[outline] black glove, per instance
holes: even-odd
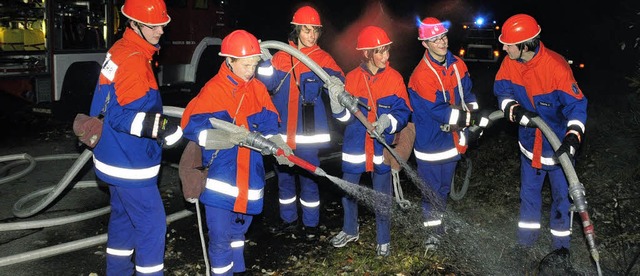
[[[489,116],[491,112],[487,110],[479,110],[471,113],[470,125],[473,125],[478,126],[482,128],[487,128],[490,123]]]
[[[468,129],[468,137],[469,143],[470,143],[477,140],[482,136],[484,129],[483,127],[471,127],[469,128]]]
[[[141,133],[141,137],[156,138],[159,144],[167,148],[174,146],[181,139],[182,135],[182,130],[180,126],[176,123],[171,122],[168,117],[162,114],[158,113],[147,113],[143,120]]]
[[[512,122],[516,122],[523,126],[528,127],[536,127],[532,120],[534,117],[538,117],[537,113],[530,111],[526,109],[516,102],[514,100],[505,106],[504,113],[506,119]]]
[[[576,134],[573,130],[569,130],[565,136],[561,145],[554,154],[554,158],[558,159],[561,155],[566,153],[570,159],[573,159],[580,145],[580,139],[581,133]]]

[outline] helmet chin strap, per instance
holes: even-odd
[[[141,24],[137,22],[134,23],[138,30],[142,38],[146,41],[151,44],[145,36],[140,26]]]
[[[519,45],[518,43],[518,48],[520,52],[518,59],[519,60],[523,59],[522,58],[524,46],[524,44],[520,43]]]

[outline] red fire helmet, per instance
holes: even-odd
[[[503,44],[508,45],[512,45],[521,43],[531,39],[535,37],[540,34],[541,28],[538,24],[534,18],[526,14],[516,14],[507,19],[504,24],[502,28],[501,34],[498,39]]]
[[[447,33],[448,31],[442,23],[442,22],[437,19],[433,17],[428,17],[421,21],[418,28],[419,34],[418,40],[427,40],[431,38],[439,36],[439,35]]]
[[[386,33],[382,28],[375,26],[368,26],[362,29],[357,38],[356,50],[363,50],[372,49],[391,44],[393,42],[389,38]]]
[[[244,58],[261,55],[261,51],[258,39],[250,33],[244,30],[236,30],[231,33],[224,38],[221,45],[221,52],[218,54],[221,56],[239,58]]]
[[[291,24],[298,25],[309,25],[322,27],[321,19],[317,11],[313,8],[309,6],[303,6],[297,10],[294,14],[292,19]]]
[[[141,23],[152,26],[156,26],[165,25],[169,23],[171,19],[168,13],[164,0],[126,0],[121,9],[123,15],[132,20]]]

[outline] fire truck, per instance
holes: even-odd
[[[87,113],[93,93],[106,52],[123,33],[127,18],[121,15],[120,8],[125,0],[3,0],[0,4],[0,96],[28,104],[34,112],[49,114],[58,119],[70,120],[78,113]],[[197,91],[216,72],[221,60],[217,57],[222,39],[229,31],[231,18],[228,13],[229,0],[165,0],[169,14],[172,18],[160,43],[161,49],[154,62],[158,80],[161,90],[182,91]]]

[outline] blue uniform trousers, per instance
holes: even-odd
[[[562,247],[569,248],[570,240],[570,204],[569,200],[568,183],[563,171],[560,167],[550,170],[538,169],[531,167],[531,161],[521,154],[521,188],[520,197],[521,201],[520,212],[520,218],[518,232],[518,240],[520,244],[527,246],[532,246],[537,240],[539,236],[541,222],[542,196],[542,189],[545,178],[548,174],[550,184],[552,199],[550,217],[550,225],[553,242],[553,248],[558,249]]]
[[[245,271],[244,248],[245,235],[253,219],[252,215],[238,213],[228,210],[205,205],[206,218],[208,229],[209,242],[208,255],[213,275],[231,275]]]
[[[418,174],[425,182],[427,194],[433,195],[434,199],[426,198],[423,194],[422,204],[423,210],[423,214],[425,218],[424,226],[430,228],[437,234],[444,234],[443,215],[446,210],[446,206],[448,195],[450,191],[453,178],[457,164],[457,161],[438,164],[417,160],[417,166]],[[431,201],[437,201],[441,206],[441,210],[435,209],[438,205]]]
[[[320,201],[317,181],[317,177],[309,172],[296,166],[292,167],[276,165],[276,171],[278,179],[280,210],[280,216],[285,223],[294,223],[298,218],[297,196],[296,175],[299,179],[300,183],[300,199],[303,216],[302,219],[304,226],[311,227],[316,227],[319,223],[319,208]],[[294,154],[298,157],[316,166],[320,164],[318,153],[318,149],[299,149],[294,150]]]
[[[135,274],[140,275],[163,275],[163,262],[165,246],[166,224],[166,215],[160,194],[157,186],[150,186],[139,188],[125,188],[109,184],[111,212],[108,229],[107,252],[107,275],[134,275],[133,255],[135,252]]]
[[[392,205],[391,194],[391,181],[390,172],[381,174],[372,173],[373,189],[379,193],[389,196],[386,198],[378,198],[372,199],[374,204],[380,204],[375,206],[376,222],[376,239],[378,244],[390,243],[390,218]],[[354,235],[358,234],[358,206],[356,201],[357,200],[349,196],[342,197],[342,202],[344,210],[344,220],[343,231],[350,235]],[[343,173],[343,180],[357,185],[359,182],[362,174],[357,174]]]

